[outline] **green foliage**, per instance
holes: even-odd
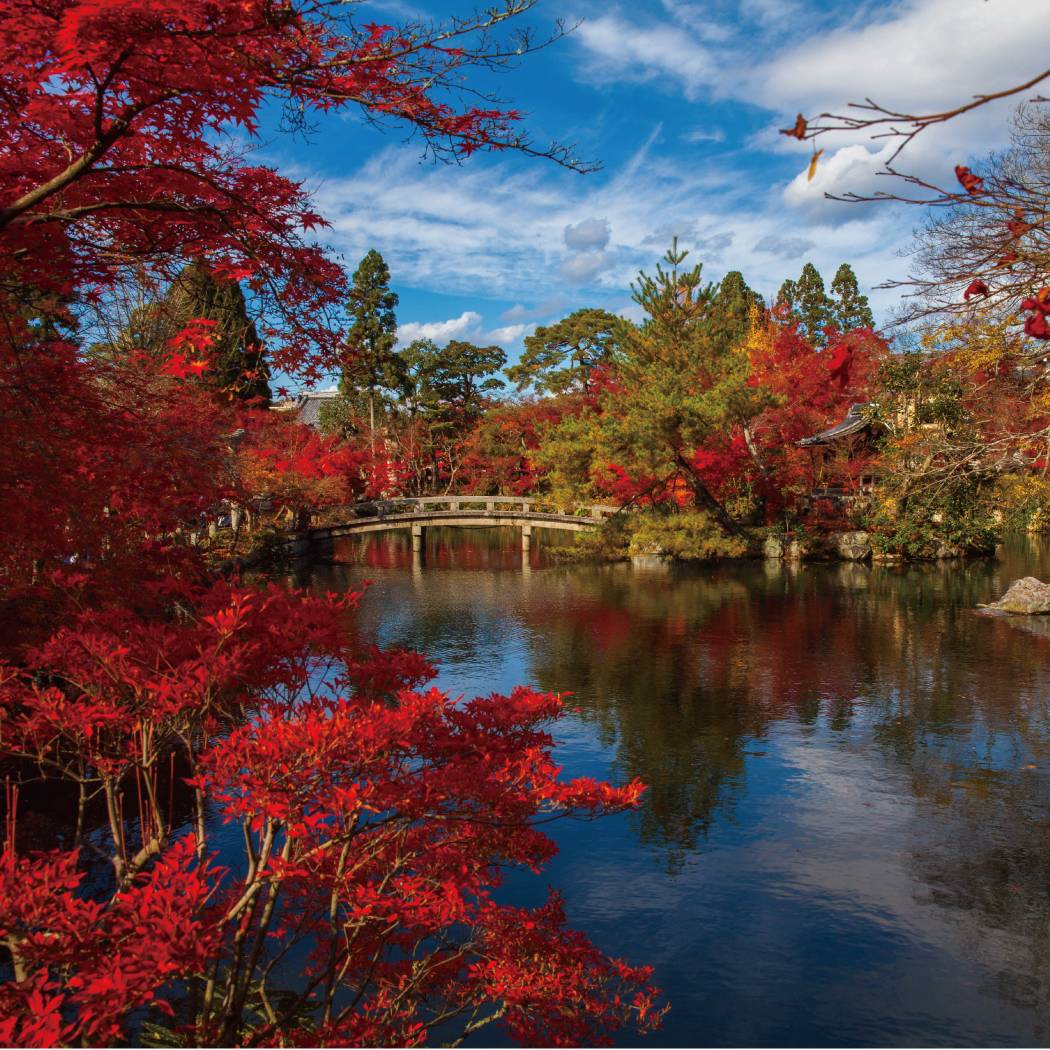
[[[505,352],[499,346],[479,347],[464,341],[450,341],[445,348],[439,348],[429,340],[415,340],[400,354],[403,366],[400,386],[401,402],[411,418],[422,418],[428,426],[446,429],[453,427],[458,431],[476,422],[490,403],[491,397],[505,385],[493,374],[507,362]]]
[[[475,417],[479,415],[495,392],[504,387],[504,383],[493,375],[506,364],[506,353],[499,346],[478,347],[468,342],[452,340],[443,350],[431,355],[426,366],[426,383],[440,401],[458,406],[460,411]]]
[[[393,390],[400,386],[404,365],[395,350],[397,322],[394,309],[398,304],[398,297],[389,288],[390,272],[379,251],[371,249],[361,262],[353,277],[353,284],[348,301],[348,308],[353,320],[346,337],[346,347],[351,356],[344,365],[340,391],[349,396],[356,391],[367,390],[372,397],[377,389]]]
[[[860,295],[857,280],[850,266],[845,263],[838,268],[831,286],[832,298],[826,294],[823,279],[812,263],[806,263],[798,281],[788,280],[784,282],[777,296],[777,306],[786,308],[813,345],[822,346],[826,341],[823,329],[830,325],[842,333],[858,327],[874,328],[874,319],[865,296]]]
[[[901,555],[910,560],[934,559],[942,547],[956,548],[967,555],[985,555],[993,553],[1001,538],[1001,528],[994,522],[989,501],[981,499],[981,483],[974,479],[965,479],[932,492],[912,493],[905,498],[888,498],[883,500],[863,523],[874,551]]]
[[[726,435],[735,427],[753,418],[771,402],[765,391],[748,383],[751,376],[749,355],[733,337],[742,332],[741,312],[753,295],[741,280],[730,282],[725,296],[713,285],[701,286],[701,265],[684,272],[678,269],[689,253],[677,251],[677,243],[664,259],[672,269],[658,267],[655,279],[642,273],[634,297],[650,316],[640,328],[624,320],[618,327],[618,345],[615,361],[620,381],[619,390],[602,414],[604,446],[618,462],[629,456],[651,476],[670,475],[684,452],[691,453],[713,437]]]
[[[340,394],[340,396],[324,402],[320,405],[318,413],[318,429],[324,436],[337,435],[345,438],[357,433],[361,427],[359,422],[368,412],[367,398],[357,395]]]
[[[617,513],[592,532],[578,533],[573,547],[551,547],[545,552],[554,561],[560,563],[605,563],[625,559],[631,535],[631,516],[626,513]]]
[[[630,549],[632,553],[663,553],[685,561],[693,561],[727,557],[743,557],[747,551],[747,539],[726,536],[716,521],[704,512],[666,514],[648,512],[636,516],[632,521],[632,536]]]
[[[610,360],[614,345],[613,332],[618,318],[601,309],[588,308],[579,310],[550,326],[542,326],[524,340],[525,350],[518,364],[506,370],[507,377],[516,384],[520,393],[531,385],[540,393],[561,394],[574,389],[588,390],[590,372],[593,368]]]
[[[752,311],[757,308],[760,312],[764,312],[764,303],[761,296],[748,287],[740,271],[730,271],[719,284],[708,315],[703,322],[704,333],[718,345],[727,348],[741,344],[746,338],[750,330]]]
[[[831,286],[832,296],[837,298],[834,307],[834,323],[841,332],[847,332],[856,328],[874,328],[874,319],[866,297],[859,294],[858,282],[849,264],[843,263],[836,273]]]
[[[255,325],[248,317],[245,297],[237,281],[219,281],[203,269],[193,266],[185,269],[169,294],[169,300],[174,297],[171,308],[181,327],[186,320],[204,318],[217,322],[211,332],[215,339],[216,363],[210,378],[210,384],[229,392],[240,401],[259,399],[257,403],[269,404],[272,397],[268,382],[269,373]]]
[[[1001,524],[1004,531],[1020,531],[1043,532],[1050,531],[1050,478],[1039,475],[1008,475],[997,480],[992,490],[991,503],[1001,516]]]
[[[930,424],[938,424],[956,429],[971,422],[973,417],[966,406],[963,385],[957,376],[947,367],[931,367],[931,356],[919,350],[895,354],[881,365],[874,378],[878,414],[883,420],[891,423],[895,432]]]
[[[556,424],[540,427],[540,444],[534,458],[546,472],[554,498],[568,503],[592,499],[599,495],[592,481],[596,435],[600,433],[602,423],[598,416],[587,409],[577,415],[567,415]]]
[[[642,272],[633,288],[634,298],[649,316],[641,326],[619,318],[614,331],[616,345],[611,362],[618,383],[601,399],[598,411],[582,413],[544,432],[537,460],[549,469],[554,491],[574,500],[601,495],[601,475],[610,470],[619,476],[618,491],[625,498],[642,493],[657,479],[682,473],[693,492],[697,507],[715,514],[727,532],[740,531],[688,462],[707,441],[727,437],[734,428],[753,418],[776,399],[764,388],[750,385],[751,360],[743,344],[743,314],[756,299],[737,274],[730,277],[723,288],[701,282],[701,267],[681,268],[689,252],[678,251],[677,238],[653,277]]]
[[[806,263],[798,281],[785,281],[778,294],[777,305],[787,307],[798,322],[802,331],[813,345],[824,345],[825,339],[822,328],[834,322],[834,304],[826,294],[823,279],[812,263]]]

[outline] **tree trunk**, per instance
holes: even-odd
[[[740,538],[745,538],[744,530],[731,518],[725,509],[710,492],[688,462],[682,455],[680,451],[676,450],[676,461],[684,472],[688,484],[693,491],[695,504],[699,509],[709,511],[728,534]]]
[[[769,482],[771,479],[766,469],[759,456],[758,452],[751,429],[750,423],[744,423],[742,428],[747,447],[760,473],[765,481]]]

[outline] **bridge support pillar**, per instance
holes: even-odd
[[[527,559],[531,549],[531,543],[532,525],[523,525],[521,529],[521,539],[523,559]]]
[[[412,539],[412,548],[413,552],[420,552],[424,549],[425,526],[419,525],[412,525],[411,529]]]

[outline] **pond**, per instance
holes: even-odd
[[[571,691],[576,712],[560,724],[558,757],[566,777],[641,778],[649,787],[639,812],[591,823],[554,825],[561,856],[543,877],[515,877],[507,889],[517,904],[538,904],[550,883],[565,892],[568,919],[609,955],[655,966],[654,980],[672,1004],[663,1031],[643,1038],[624,1032],[622,1046],[1029,1045],[1047,1043],[1050,1007],[1050,632],[1035,623],[989,618],[973,611],[1022,575],[1050,579],[1050,543],[1014,537],[993,561],[896,567],[748,562],[674,568],[546,566],[542,549],[566,535],[534,532],[531,565],[523,572],[517,531],[431,529],[423,561],[413,562],[408,532],[339,541],[333,564],[316,564],[296,581],[325,592],[373,580],[352,623],[359,642],[413,647],[440,664],[439,688],[472,696],[530,683],[545,691]]]

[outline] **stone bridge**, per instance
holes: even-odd
[[[530,550],[533,526],[574,531],[589,531],[601,525],[603,521],[618,511],[619,507],[593,504],[574,506],[568,510],[538,498],[506,497],[433,496],[429,497],[410,497],[352,505],[341,509],[353,518],[343,523],[311,529],[309,533],[310,548],[342,536],[407,528],[411,530],[413,552],[424,549],[425,527],[516,527],[521,529],[523,554]]]

